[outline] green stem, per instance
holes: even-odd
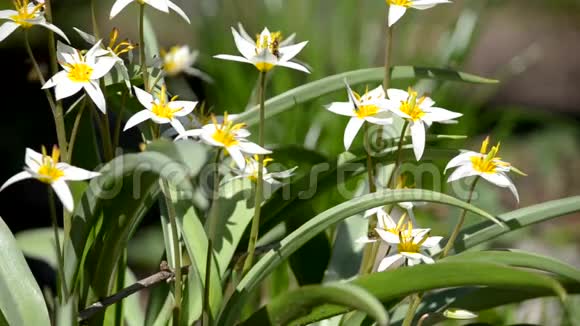
[[[376,187],[373,174],[374,168],[370,152],[369,131],[368,125],[365,122],[364,127],[364,138],[367,161],[366,159],[369,190],[370,193],[374,193],[376,191]],[[366,244],[363,254],[363,259],[361,263],[360,274],[367,274],[371,272],[374,264],[374,257],[378,248],[378,244],[376,243]],[[376,226],[377,222],[377,218],[376,214],[369,217],[368,224],[367,234],[370,236],[373,232]]]
[[[401,133],[399,139],[397,150],[397,157],[394,168],[393,169],[389,177],[389,179],[387,183],[387,187],[392,189],[394,187],[394,183],[396,179],[394,177],[396,174],[398,169],[399,169],[402,159],[402,149],[404,141],[404,137],[408,127],[409,123],[406,119],[401,129]]]
[[[93,34],[97,40],[100,39],[98,26],[96,14],[95,0],[91,0],[91,18],[92,22]]]
[[[103,150],[105,154],[105,160],[108,161],[112,160],[114,157],[114,151],[112,143],[110,126],[109,119],[107,114],[102,114],[101,113],[100,118],[102,120],[103,126],[103,130],[102,139],[104,148]]]
[[[405,326],[411,326],[415,315],[416,311],[420,304],[422,299],[422,294],[420,293],[412,295],[412,297],[411,302],[404,319],[402,325]]]
[[[212,325],[212,315],[209,307],[210,295],[211,268],[211,260],[213,248],[212,245],[212,241],[210,237],[208,240],[208,246],[206,258],[205,281],[204,293],[203,300],[203,312],[206,312],[207,320],[207,326]],[[204,326],[205,325],[203,316],[202,312],[201,324]]]
[[[441,256],[441,259],[447,256],[449,252],[453,246],[456,239],[461,229],[466,217],[467,211],[468,210],[464,209],[460,217],[445,246]],[[469,203],[471,202],[476,184],[480,177],[478,175],[473,181],[470,188],[467,200],[466,202]]]
[[[38,63],[35,58],[29,42],[28,29],[24,29],[24,41],[26,50],[33,65],[33,67],[39,79],[42,87],[46,82],[43,75]],[[44,92],[51,108],[53,114],[55,113],[56,107],[55,103],[52,97],[52,95],[48,89],[44,89]]]
[[[220,148],[216,153],[214,164],[215,166],[213,179],[212,196],[212,202],[210,210],[208,217],[208,239],[215,239],[220,221],[219,220],[219,209],[218,205],[219,195],[219,172],[220,174],[219,167],[222,152]]]
[[[68,298],[68,291],[66,283],[66,279],[64,273],[64,259],[62,255],[60,241],[59,236],[58,223],[55,204],[55,198],[53,190],[49,185],[48,188],[48,192],[50,212],[51,218],[54,234],[56,248],[56,253],[58,265],[58,270],[59,280],[57,283],[61,286],[58,286],[58,294],[59,300],[61,304],[65,302]]]
[[[63,162],[70,163],[70,158],[68,154],[68,146],[66,136],[66,130],[64,120],[62,101],[56,101],[53,116],[54,116],[57,138]],[[56,55],[56,49],[54,33],[51,30],[48,34],[48,42],[51,72],[54,76],[58,71],[58,67]],[[47,23],[52,23],[52,8],[50,0],[45,0],[45,16]]]
[[[146,61],[144,30],[145,5],[143,2],[140,6],[139,34],[140,40],[139,48],[140,50],[140,62],[142,74],[144,85],[144,89],[148,92],[150,91],[148,81],[148,75]]]
[[[182,297],[182,281],[181,260],[180,245],[176,218],[176,214],[173,201],[171,197],[170,189],[167,181],[163,180],[162,183],[163,185],[168,215],[170,222],[175,265],[174,268],[175,277],[174,288],[174,297],[173,320],[173,326],[179,326],[180,312]]]
[[[69,141],[69,154],[72,160],[72,157],[74,149],[74,145],[75,145],[81,118],[83,113],[86,106],[87,98],[85,97],[81,106],[79,110],[76,115],[73,127]]]
[[[116,149],[119,145],[119,141],[122,123],[123,119],[123,115],[125,108],[126,105],[127,91],[123,91],[121,102],[121,106],[118,115],[115,127],[113,139],[113,147]]]
[[[384,67],[385,71],[384,74],[383,87],[385,91],[390,88],[390,74],[392,51],[392,47],[393,27],[389,27],[387,22],[385,42],[385,48]],[[387,18],[388,16],[389,6],[387,6]]]
[[[263,155],[260,155],[258,159],[258,174],[256,182],[255,201],[254,213],[248,247],[248,254],[245,261],[243,271],[244,276],[250,269],[252,267],[256,244],[258,239],[261,208],[263,193]],[[259,145],[263,147],[264,146],[265,112],[265,99],[266,77],[266,72],[260,72],[259,93],[259,101],[260,105],[259,110],[259,114],[260,118],[259,123]]]

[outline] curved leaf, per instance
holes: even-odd
[[[501,227],[488,222],[483,222],[469,227],[460,233],[454,245],[454,249],[456,253],[464,251],[474,246],[505,234],[522,228],[530,225],[542,222],[561,216],[574,213],[580,211],[580,196],[575,196],[562,199],[554,200],[535,205],[530,206],[499,215],[498,219],[504,223],[505,227]],[[437,254],[441,251],[433,251],[432,254]]]
[[[77,285],[80,271],[86,272],[97,296],[107,296],[112,274],[116,263],[143,216],[154,202],[159,190],[158,179],[162,178],[167,180],[184,194],[189,194],[193,192],[190,180],[191,172],[186,166],[165,155],[155,152],[146,152],[137,154],[128,154],[116,158],[103,167],[101,176],[92,180],[81,200],[77,205],[72,218],[71,239],[65,248],[65,275],[71,292]],[[199,151],[198,158],[202,165],[205,151]],[[81,298],[80,304],[86,304],[86,298]],[[83,268],[83,264],[87,264],[91,268]],[[84,255],[88,258],[83,262]]]
[[[350,282],[365,289],[387,306],[409,294],[443,288],[467,286],[490,286],[522,292],[545,291],[550,291],[563,299],[566,295],[565,291],[557,281],[547,276],[519,269],[490,263],[476,262],[463,263],[457,262],[443,262],[427,265],[420,265],[392,270],[363,276]],[[350,309],[333,304],[324,304],[313,309],[306,315],[294,322],[298,325],[304,325],[346,312]],[[256,314],[264,313],[259,310]],[[269,305],[261,309],[268,309]]]
[[[283,295],[275,299],[248,319],[239,325],[291,325],[302,324],[293,322],[296,318],[306,315],[314,308],[324,304],[329,304],[336,305],[350,309],[354,309],[362,311],[374,318],[378,325],[388,325],[388,315],[381,302],[365,289],[357,285],[345,283],[336,283],[319,286],[306,286],[292,292]]]
[[[387,190],[365,195],[348,201],[329,209],[313,218],[282,240],[279,246],[265,254],[240,282],[220,318],[220,324],[231,324],[235,320],[249,292],[253,291],[264,278],[279,264],[297,250],[305,243],[329,227],[346,218],[374,207],[406,201],[420,201],[441,203],[463,208],[490,219],[495,219],[491,215],[474,206],[452,197],[432,191],[413,189],[415,190],[406,189],[402,190]]]
[[[285,111],[291,108],[297,104],[303,103],[329,93],[339,90],[344,89],[344,80],[347,79],[350,85],[354,85],[362,83],[375,82],[383,81],[384,75],[384,68],[368,68],[343,73],[327,77],[295,88],[272,98],[265,102],[265,117],[269,118]],[[486,84],[497,83],[497,81],[461,72],[452,71],[447,69],[406,66],[396,66],[391,69],[391,79],[431,79],[457,81],[472,83],[482,83]],[[242,121],[251,126],[257,123],[259,119],[258,115],[259,111],[257,105],[251,109],[239,115],[235,120]]]
[[[44,299],[42,293],[31,272],[22,253],[18,247],[15,239],[5,222],[0,217],[0,322],[4,319],[7,325],[22,326],[30,325],[51,326],[50,320]]]
[[[517,250],[511,249],[503,251],[480,251],[466,252],[456,255],[447,257],[440,261],[451,261],[464,262],[477,261],[503,264],[516,267],[521,267],[540,270],[552,273],[561,277],[565,277],[580,283],[580,270],[570,265],[553,258],[549,257]]]
[[[19,232],[15,236],[15,238],[19,248],[25,256],[43,261],[47,263],[56,270],[57,266],[57,262],[56,253],[54,249],[54,232],[52,227],[47,227],[45,228],[41,228],[26,230]],[[64,232],[59,228],[59,236],[62,240]]]

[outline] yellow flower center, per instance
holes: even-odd
[[[256,54],[260,54],[263,50],[267,50],[276,57],[280,59],[280,54],[279,50],[280,44],[282,40],[282,34],[279,32],[273,32],[268,35],[264,35],[258,34],[256,38]],[[274,67],[274,64],[267,62],[258,62],[254,64],[258,70],[262,72],[266,72],[270,70]]]
[[[363,118],[376,115],[378,113],[379,109],[376,105],[372,104],[362,104],[364,105],[357,106],[354,111],[358,118],[363,119]],[[369,95],[368,92],[368,86],[362,98],[358,93],[353,91],[353,94],[358,102],[360,103],[361,102],[368,101],[372,99]]]
[[[253,161],[249,158],[246,158],[247,165],[246,166],[251,168],[254,167],[252,171],[251,170],[252,174],[247,177],[253,182],[257,182],[258,178],[259,164],[259,156],[254,154]],[[271,158],[264,158],[263,163],[263,165],[264,169],[269,163],[273,161],[273,159]]]
[[[403,252],[412,253],[419,253],[422,244],[429,238],[429,234],[425,233],[420,241],[416,242],[414,237],[412,235],[412,223],[409,221],[407,224],[407,230],[404,229],[399,232],[399,243],[397,247],[399,253]]]
[[[400,111],[410,116],[411,121],[415,121],[419,120],[426,114],[420,107],[426,97],[417,98],[418,93],[409,87],[408,91],[409,97],[406,102],[401,100]]]
[[[386,0],[387,4],[392,5],[396,5],[400,6],[407,7],[407,8],[411,6],[411,0]]]
[[[52,152],[52,156],[48,156],[46,149],[43,145],[42,150],[42,155],[43,153],[42,163],[37,172],[39,176],[38,180],[45,183],[50,184],[56,181],[63,176],[64,176],[64,172],[56,167],[59,159],[60,153],[59,149],[54,145]]]
[[[70,69],[69,73],[68,71],[68,76],[71,81],[76,82],[88,82],[91,78],[94,69],[85,63],[75,63],[69,65]]]
[[[169,107],[169,103],[176,100],[179,96],[173,96],[168,102],[167,100],[166,87],[167,86],[163,85],[159,94],[158,98],[158,102],[153,102],[153,106],[152,106],[151,110],[156,116],[160,118],[173,119],[175,114],[183,109],[183,107],[177,108],[173,108]]]
[[[17,13],[16,15],[12,15],[10,18],[14,20],[14,22],[18,24],[23,28],[30,28],[33,24],[27,21],[35,18],[36,14],[43,8],[44,4],[41,3],[33,7],[29,13],[29,0],[14,0],[14,5],[16,9]]]
[[[495,173],[498,165],[500,165],[499,161],[501,157],[497,157],[498,152],[500,147],[500,143],[493,147],[486,155],[488,144],[489,146],[489,137],[486,138],[483,142],[480,150],[480,154],[486,154],[484,157],[478,156],[474,156],[470,158],[474,170],[483,173]]]
[[[212,114],[212,119],[216,130],[213,134],[212,137],[215,141],[221,143],[227,148],[239,144],[235,136],[235,131],[242,129],[246,125],[242,123],[235,124],[230,120],[228,118],[227,111],[224,115],[224,119],[222,123],[218,125],[217,121]]]

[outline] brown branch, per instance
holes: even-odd
[[[78,320],[83,321],[88,319],[98,312],[108,307],[141,290],[155,286],[162,282],[167,281],[174,277],[174,272],[169,269],[167,262],[163,261],[160,266],[160,271],[143,279],[140,280],[116,293],[97,302],[96,302],[79,312]],[[183,274],[187,274],[189,270],[189,266],[183,266],[181,270]]]

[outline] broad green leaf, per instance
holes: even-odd
[[[344,80],[346,79],[350,85],[374,82],[381,82],[384,77],[384,68],[367,68],[343,73],[327,77],[321,79],[295,88],[291,90],[267,100],[265,104],[265,117],[269,118],[281,113],[293,107],[297,104],[303,103],[314,99],[326,94],[339,90],[344,89]],[[391,73],[391,79],[431,79],[489,84],[497,83],[497,81],[461,72],[438,68],[431,68],[407,66],[397,66],[392,68]],[[258,114],[258,106],[253,108],[239,115],[235,120],[242,121],[251,126],[257,123],[259,119]]]
[[[74,299],[70,298],[69,299],[66,304],[58,306],[56,313],[56,321],[55,325],[62,326],[74,326],[78,325],[76,307],[76,303]]]
[[[15,238],[19,248],[25,256],[43,261],[47,263],[56,270],[57,266],[57,262],[56,253],[54,249],[55,240],[54,239],[54,231],[52,227],[33,229],[18,232],[15,236]],[[59,239],[63,240],[63,233],[62,229],[59,229]]]
[[[79,273],[87,273],[93,289],[101,297],[107,295],[115,265],[143,216],[154,202],[159,191],[158,182],[159,178],[163,178],[184,193],[192,193],[192,187],[188,177],[192,176],[186,166],[160,153],[152,152],[129,154],[118,157],[107,164],[101,171],[102,175],[92,180],[82,199],[77,205],[72,218],[71,240],[65,248],[65,272],[69,289],[73,290],[77,285]],[[80,304],[87,304],[86,298],[81,298]],[[81,263],[87,254],[86,267]]]
[[[567,296],[563,287],[554,279],[544,275],[523,270],[491,263],[475,262],[464,263],[456,262],[443,262],[432,264],[425,264],[362,276],[350,282],[365,289],[388,307],[409,294],[444,288],[470,286],[487,286],[512,290],[524,293],[539,291],[549,291],[563,299]],[[296,325],[304,325],[349,311],[350,309],[333,304],[323,304],[311,310],[306,311],[306,315],[294,321]],[[263,310],[270,309],[268,304],[255,314],[264,314]],[[286,294],[290,297],[299,290]],[[284,309],[280,308],[276,313],[282,313]],[[474,310],[468,307],[463,309]],[[273,310],[268,313],[275,313]]]
[[[241,281],[220,317],[220,322],[230,324],[236,319],[248,293],[256,289],[260,282],[277,266],[316,235],[346,218],[374,207],[406,201],[416,201],[435,202],[463,208],[490,219],[495,219],[491,215],[474,206],[444,194],[426,190],[388,190],[365,195],[348,201],[329,209],[313,218],[282,240],[279,246],[265,254]]]
[[[562,199],[554,200],[530,206],[499,215],[498,218],[505,224],[505,228],[488,222],[482,222],[467,228],[459,234],[455,242],[454,247],[455,252],[461,252],[467,249],[505,234],[522,228],[531,225],[542,222],[561,216],[574,213],[580,211],[580,196],[575,196]],[[439,253],[434,251],[432,254]]]
[[[153,326],[156,322],[156,320],[160,320],[164,319],[166,324],[171,314],[171,309],[173,306],[173,297],[170,291],[170,287],[168,283],[163,283],[150,289],[149,294],[148,300],[145,312],[145,320],[143,325],[148,326]]]
[[[530,268],[552,273],[560,277],[565,277],[574,280],[580,284],[580,270],[570,265],[553,258],[532,253],[525,252],[512,249],[502,251],[474,251],[461,253],[457,255],[446,257],[443,261],[451,261],[464,262],[477,261],[503,264],[516,267]]]
[[[297,318],[308,314],[312,309],[325,304],[337,305],[349,309],[354,309],[363,311],[374,318],[378,325],[388,325],[388,315],[380,301],[376,298],[367,290],[362,287],[353,284],[345,283],[332,283],[334,284],[306,286],[278,297],[269,303],[265,308],[261,309],[239,325],[295,325],[302,324],[293,322]]]
[[[145,321],[145,312],[141,303],[140,297],[140,293],[138,292],[123,300],[123,316],[127,326],[140,326],[144,325]],[[128,287],[136,283],[137,279],[132,271],[127,267],[124,282],[124,287]]]
[[[46,305],[41,291],[37,284],[13,235],[1,217],[0,220],[0,322],[3,318],[9,326],[25,326],[30,325],[47,326],[51,325]]]

